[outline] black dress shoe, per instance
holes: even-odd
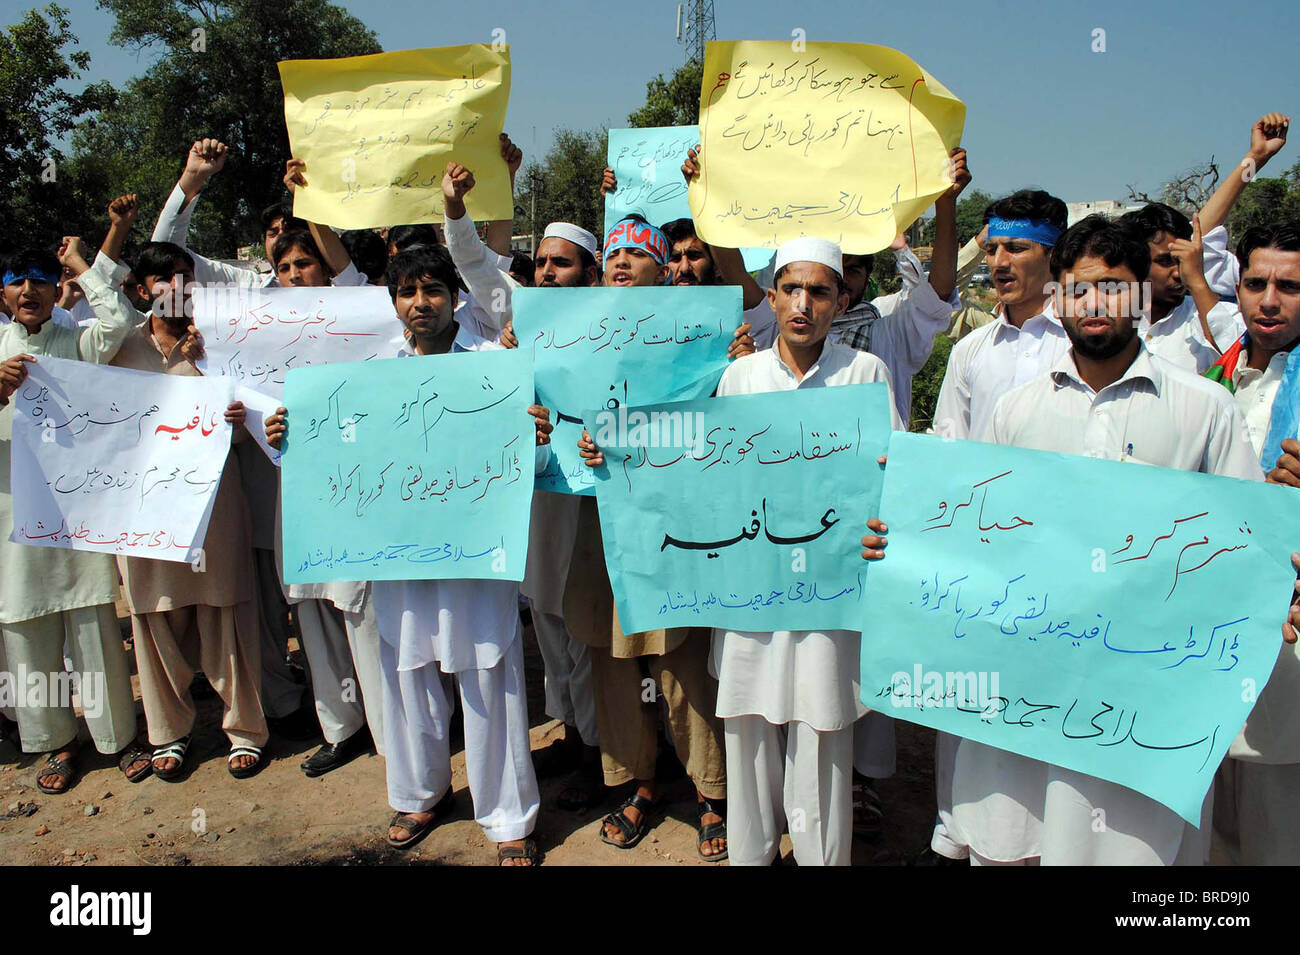
[[[285,717],[267,717],[268,729],[276,735],[292,741],[306,741],[321,737],[320,726],[313,706],[303,705]]]
[[[363,726],[349,738],[335,744],[327,743],[301,764],[302,771],[309,777],[318,777],[343,766],[358,756],[372,748],[373,742],[368,728]]]

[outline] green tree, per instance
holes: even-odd
[[[208,135],[222,139],[232,149],[225,167],[208,185],[191,230],[191,243],[198,251],[226,257],[259,235],[257,215],[264,206],[288,196],[281,182],[289,149],[277,62],[286,59],[343,57],[381,52],[375,34],[349,12],[325,0],[98,0],[117,17],[110,39],[119,46],[161,55],[145,73],[129,82],[114,105],[79,126],[74,138],[76,173],[87,191],[107,202],[112,195],[133,190],[142,196],[141,222],[147,224],[168,195],[193,141]]]
[[[515,232],[520,235],[534,230],[528,218],[531,201],[536,190],[536,232],[539,243],[542,230],[552,221],[566,221],[587,229],[599,237],[603,232],[604,204],[599,187],[606,161],[608,129],[599,127],[588,131],[561,129],[556,131],[554,145],[542,160],[527,163],[516,178],[516,198],[517,210]]]
[[[958,200],[956,208],[957,236],[959,248],[980,232],[983,227],[983,213],[994,197],[979,190],[974,190],[965,194]],[[935,225],[933,215],[924,222],[923,235],[924,244],[933,245]]]
[[[627,117],[630,127],[651,127],[693,125],[698,123],[703,70],[702,63],[692,62],[677,69],[667,81],[661,73],[647,83],[646,103]]]
[[[1275,222],[1285,217],[1284,212],[1290,198],[1293,207],[1300,198],[1300,194],[1287,178],[1256,178],[1245,186],[1241,195],[1229,214],[1227,225],[1230,239],[1234,244],[1249,227]]]
[[[66,85],[79,79],[90,63],[90,55],[82,50],[65,51],[75,42],[66,10],[52,3],[42,11],[33,9],[0,36],[0,147],[0,208],[5,209],[5,227],[0,252],[28,245],[52,246],[74,223],[70,215],[84,204],[58,144],[82,117],[112,103],[114,92],[109,83],[90,84],[79,92],[70,92]]]
[[[911,419],[910,431],[923,432],[932,425],[939,393],[945,373],[949,356],[954,343],[945,332],[940,332],[936,337],[932,354],[923,367],[912,380]]]

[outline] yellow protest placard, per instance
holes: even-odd
[[[966,106],[915,62],[899,51],[877,45],[809,42],[795,52],[789,42],[740,41],[707,43],[700,108],[701,174],[690,186],[688,198],[699,236],[707,242],[724,247],[775,246],[799,236],[816,236],[838,242],[845,252],[864,254],[884,249],[950,186],[949,152],[960,143]]]
[[[503,128],[510,86],[509,47],[498,50],[481,44],[332,59],[282,61],[278,64],[285,98],[285,115],[293,157],[305,161],[307,186],[294,190],[294,215],[345,229],[442,221],[443,213],[442,177],[448,160],[463,163],[475,174],[476,186],[465,198],[469,214],[478,221],[513,218],[513,203],[507,168],[500,154],[499,136]]]

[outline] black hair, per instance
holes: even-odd
[[[1164,203],[1150,202],[1142,208],[1125,214],[1117,220],[1120,224],[1132,229],[1145,241],[1150,241],[1159,233],[1163,232],[1180,239],[1191,239],[1193,232],[1192,224],[1184,214],[1175,208]]]
[[[367,276],[372,283],[378,283],[382,280],[388,261],[388,245],[377,233],[369,229],[346,230],[340,234],[340,241],[358,270]]]
[[[404,280],[428,277],[443,282],[452,293],[464,287],[447,248],[440,246],[417,246],[398,253],[389,260],[386,275],[390,296],[395,302],[398,289]]]
[[[535,269],[535,264],[533,258],[527,254],[521,251],[512,252],[510,269],[509,271],[527,276],[531,282]]]
[[[151,241],[142,246],[132,270],[141,285],[149,276],[162,277],[169,277],[177,271],[180,262],[190,269],[194,269],[194,261],[191,255],[182,247],[174,243]]]
[[[4,270],[20,273],[31,268],[53,275],[57,284],[58,278],[62,273],[62,266],[56,255],[45,249],[31,247],[19,251],[6,258]]]
[[[1150,268],[1150,254],[1146,239],[1130,228],[1099,214],[1094,214],[1083,219],[1065,232],[1051,250],[1050,265],[1054,277],[1058,278],[1081,258],[1088,256],[1100,258],[1109,266],[1127,265],[1139,282],[1147,280]]]
[[[773,287],[774,289],[779,287],[781,277],[792,263],[788,263],[775,272],[773,279]],[[831,269],[837,281],[837,293],[843,293],[847,290],[842,274]]]
[[[993,216],[1009,219],[1027,219],[1046,220],[1064,231],[1068,227],[1068,208],[1062,200],[1044,191],[1024,189],[996,200],[988,205],[984,212],[983,221],[986,225]]]
[[[693,220],[687,216],[666,222],[661,229],[671,246],[685,239],[698,237]]]
[[[1240,267],[1243,272],[1248,268],[1251,253],[1257,249],[1272,248],[1289,252],[1300,252],[1300,220],[1289,220],[1263,225],[1252,226],[1245,231],[1237,245],[1236,254]]]
[[[283,229],[307,228],[306,221],[293,216],[291,209],[286,203],[276,202],[264,208],[260,213],[261,228],[263,235],[277,219],[283,219]]]
[[[392,227],[388,230],[387,237],[388,245],[397,252],[402,252],[417,246],[441,246],[443,242],[439,238],[436,227],[430,224],[419,224],[415,225],[401,225]]]
[[[843,257],[847,258],[851,255],[864,260],[864,267],[869,280],[874,270],[874,254],[859,254],[845,253]]]
[[[272,267],[278,266],[278,261],[293,248],[300,248],[317,259],[328,272],[324,257],[310,232],[306,229],[288,229],[281,232],[272,245]]]

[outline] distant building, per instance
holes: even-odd
[[[1068,225],[1072,226],[1087,216],[1095,214],[1101,214],[1111,218],[1115,218],[1128,212],[1141,208],[1141,204],[1134,204],[1126,205],[1114,200],[1095,200],[1093,201],[1073,202],[1067,203],[1068,217]]]

